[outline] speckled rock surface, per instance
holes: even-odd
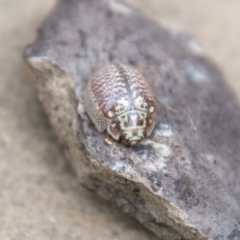
[[[221,76],[213,64],[204,58],[196,43],[184,35],[172,33],[147,20],[130,8],[112,1],[82,1],[72,0],[60,2],[57,9],[41,28],[38,40],[26,49],[26,63],[28,70],[36,81],[40,97],[69,159],[71,160],[77,171],[84,186],[99,193],[103,197],[114,202],[164,239],[237,239],[239,235],[240,197],[239,177],[240,167],[239,159],[240,153],[239,145],[240,135],[240,112],[232,94],[224,84]],[[135,66],[145,77],[153,88],[157,97],[167,104],[177,109],[184,109],[192,116],[199,132],[194,132],[184,116],[170,113],[159,104],[158,113],[159,121],[153,135],[139,146],[135,148],[127,148],[117,143],[110,146],[104,144],[105,134],[97,132],[84,111],[82,100],[82,93],[93,71],[110,62],[122,62]]]

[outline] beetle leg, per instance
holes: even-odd
[[[105,143],[109,145],[113,145],[111,144],[115,141],[114,140],[111,136],[107,136],[109,137],[105,138]]]

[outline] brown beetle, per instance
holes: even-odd
[[[135,69],[124,64],[112,64],[102,68],[95,73],[89,81],[84,96],[84,103],[86,111],[93,122],[99,131],[107,130],[108,134],[114,139],[131,146],[138,144],[142,139],[150,135],[155,125],[155,109],[156,109],[153,95],[148,84],[141,74]]]

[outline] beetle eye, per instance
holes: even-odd
[[[121,135],[121,139],[126,139],[126,133],[122,133]]]
[[[143,136],[144,138],[147,137],[146,130],[143,131]]]
[[[142,126],[144,124],[144,120],[139,118],[138,119],[137,125],[140,126]]]

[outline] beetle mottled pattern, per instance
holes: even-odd
[[[136,145],[144,138],[150,135],[155,125],[155,105],[153,95],[148,84],[141,74],[135,69],[124,64],[112,64],[102,68],[95,73],[89,81],[84,96],[84,103],[86,111],[93,122],[99,131],[107,130],[108,133],[113,139],[118,140],[127,145]]]

